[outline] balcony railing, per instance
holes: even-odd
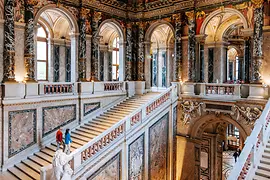
[[[246,139],[244,148],[243,149],[237,162],[234,166],[234,167],[228,179],[230,180],[251,179],[255,174],[260,158],[267,143],[270,131],[270,125],[269,127],[270,119],[270,100],[269,100],[265,107],[265,108],[260,117],[256,122],[252,132],[250,136]]]
[[[49,84],[40,84],[40,90],[43,89],[43,93],[41,90],[40,93],[41,94],[58,94],[73,93],[74,91],[74,84],[72,83],[58,84],[60,83],[51,83]]]

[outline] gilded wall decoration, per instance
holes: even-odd
[[[167,155],[168,142],[168,127],[169,115],[167,114],[164,116],[153,125],[149,128],[149,179],[152,180],[162,180],[167,179],[167,160],[168,154]]]
[[[58,106],[46,107],[42,109],[43,124],[42,131],[42,135],[43,137],[53,132],[59,128],[61,126],[63,126],[75,120],[76,120],[76,105],[74,104],[70,105]]]
[[[120,180],[121,178],[121,157],[120,159],[121,153],[119,153],[115,156],[105,164],[98,170],[86,180]]]
[[[242,106],[243,107],[240,107],[236,105],[234,107],[234,111],[236,111],[237,115],[236,120],[238,121],[241,115],[246,121],[246,124],[250,124],[253,125],[257,119],[261,116],[262,111],[263,110],[256,107],[250,108],[252,107],[246,107],[246,108]]]
[[[91,113],[100,108],[100,102],[96,102],[92,103],[88,103],[84,104],[84,116],[85,116]]]
[[[143,180],[144,178],[144,134],[143,134],[129,145],[129,153],[128,151],[129,156],[128,175],[129,175],[128,178],[130,180]]]
[[[205,20],[206,15],[204,11],[198,11],[196,14],[196,34],[200,34],[200,29],[202,25],[204,20]]]
[[[9,147],[8,156],[10,157],[26,149],[36,143],[37,139],[36,138],[36,112],[35,108],[30,110],[12,111],[9,112],[9,136],[8,149]]]
[[[182,115],[182,120],[185,125],[189,123],[192,119],[193,118],[197,116],[201,116],[202,111],[202,107],[203,103],[199,102],[187,101],[183,101],[181,104],[183,112]]]
[[[14,3],[15,1],[14,14],[14,19],[17,23],[18,22],[24,23],[25,5],[24,0],[15,0]]]

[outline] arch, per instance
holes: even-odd
[[[99,26],[98,31],[98,35],[103,37],[100,42],[101,44],[108,45],[109,49],[113,48],[112,47],[113,40],[117,37],[119,37],[119,81],[124,81],[125,77],[125,45],[124,43],[126,38],[125,35],[124,31],[120,23],[114,19],[106,19],[108,20],[104,20]],[[107,73],[108,75],[107,69],[105,69],[105,77]]]
[[[145,34],[145,40],[146,42],[150,42],[151,41],[151,37],[153,33],[158,26],[166,24],[167,25],[170,27],[173,33],[173,37],[174,35],[174,28],[171,23],[168,22],[164,20],[160,20],[156,22],[155,22],[152,24],[150,26],[147,30]]]
[[[245,127],[240,123],[237,121],[231,118],[221,114],[221,115],[217,117],[216,115],[212,114],[210,115],[206,115],[196,121],[190,128],[189,133],[191,136],[191,137],[200,139],[205,128],[210,124],[220,122],[224,122],[224,121],[234,125],[234,126],[238,128],[244,140],[245,139],[251,134],[251,129],[249,126],[245,126]]]
[[[47,10],[55,10],[59,12],[66,17],[69,23],[70,27],[72,27],[71,30],[72,33],[79,33],[79,29],[77,21],[73,14],[67,9],[61,6],[58,7],[56,4],[51,4],[47,5],[43,7],[39,10],[35,16],[34,22],[35,26],[38,22],[39,18],[40,18],[41,14]]]
[[[125,40],[124,30],[123,29],[120,23],[114,19],[106,19],[108,20],[104,20],[100,25],[98,29],[99,34],[103,25],[105,25],[107,23],[113,26],[115,30],[116,30],[118,35],[119,35],[119,39],[122,44]]]
[[[243,24],[245,30],[246,29],[248,28],[248,23],[246,19],[243,14],[239,11],[235,9],[231,8],[224,8],[224,10],[219,9],[213,12],[208,16],[207,16],[202,25],[200,30],[200,34],[205,34],[205,30],[208,24],[211,20],[211,19],[215,17],[219,14],[224,13],[232,13],[237,15],[241,20]]]

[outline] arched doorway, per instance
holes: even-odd
[[[123,31],[120,25],[117,21],[111,20],[107,20],[101,23],[99,30],[99,64],[99,80],[104,81],[123,81],[125,76],[125,60],[124,62],[125,57],[124,48],[125,50],[124,42],[124,38]]]
[[[161,21],[151,25],[148,29],[146,33],[146,42],[149,42],[149,44],[146,48],[147,56],[149,55],[150,59],[146,57],[145,67],[146,71],[146,84],[147,88],[158,89],[162,89],[170,86],[173,79],[173,70],[174,48],[174,37],[173,28],[170,23],[165,22]],[[149,72],[149,77],[148,75]]]
[[[244,35],[242,30],[248,28],[248,24],[245,18],[242,13],[234,9],[222,7],[209,15],[204,21],[200,30],[200,34],[207,35],[205,39],[204,53],[205,69],[205,82],[213,83],[214,82],[219,82],[224,83],[234,81],[234,83],[238,83],[237,82],[236,76],[232,77],[235,79],[227,79],[230,77],[228,73],[228,54],[229,46],[234,46],[244,51],[245,47],[245,42]],[[238,80],[242,80],[249,71],[245,66],[247,67],[250,59],[244,59],[243,54],[245,53],[240,53],[242,54],[238,54],[239,64],[238,63],[239,69]]]
[[[77,66],[77,44],[76,46],[78,40],[75,34],[78,33],[78,26],[76,20],[70,12],[64,8],[59,8],[54,5],[49,5],[42,8],[37,14],[35,18],[36,36],[36,71],[38,81],[61,82],[75,82],[78,76],[76,72]]]

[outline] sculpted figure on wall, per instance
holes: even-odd
[[[247,9],[247,17],[249,28],[253,28],[253,16],[254,12],[252,3],[250,1]]]
[[[201,106],[203,103],[196,102],[190,101],[185,101],[181,104],[183,111],[183,118],[182,116],[183,122],[184,124],[188,124],[191,120],[193,116],[194,117],[197,115],[201,116]]]
[[[252,108],[248,107],[244,108],[246,107],[240,107],[235,105],[234,107],[237,113],[237,121],[239,120],[240,116],[244,117],[245,121],[246,119],[246,124],[249,125],[249,124],[253,125],[255,122],[260,116],[262,112],[262,110],[256,107]]]
[[[54,180],[71,180],[71,177],[73,173],[73,171],[70,166],[69,163],[69,162],[72,158],[73,157],[64,153],[61,149],[57,151],[56,152],[53,158],[53,164],[52,162],[53,168],[53,175],[51,179]]]

